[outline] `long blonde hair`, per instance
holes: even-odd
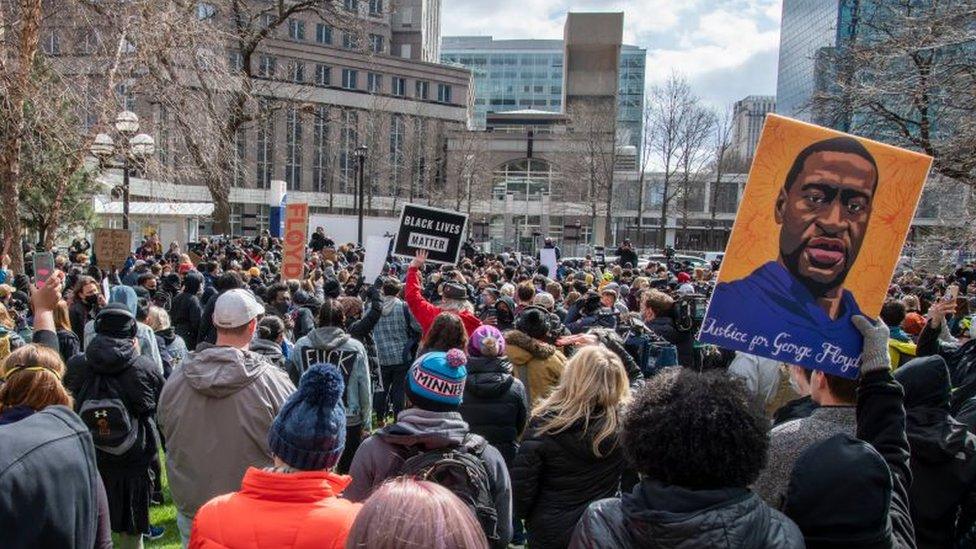
[[[535,406],[533,416],[543,419],[538,434],[557,434],[568,429],[580,420],[584,421],[584,432],[588,431],[592,421],[601,420],[598,431],[593,438],[592,449],[596,456],[603,457],[600,447],[601,443],[618,432],[621,424],[622,407],[630,400],[629,382],[624,365],[618,356],[602,345],[590,345],[579,350],[567,363],[559,383],[553,392]],[[615,440],[611,450],[617,445]]]

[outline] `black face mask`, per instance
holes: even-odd
[[[89,296],[84,299],[84,303],[90,307],[94,307],[97,306],[98,302],[98,298],[97,294],[94,294]]]
[[[286,301],[284,302],[280,302],[276,304],[276,307],[280,313],[288,313],[290,309],[291,305],[291,303]]]

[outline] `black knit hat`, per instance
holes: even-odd
[[[891,473],[883,457],[869,444],[845,434],[838,434],[807,449],[796,460],[790,480],[783,512],[798,525],[804,535],[807,547],[829,548],[852,547],[891,547],[892,527],[889,517],[892,492]]]
[[[94,324],[95,333],[106,337],[122,339],[130,339],[135,337],[137,333],[137,323],[135,317],[129,309],[123,303],[109,303],[99,311],[95,319]]]
[[[515,328],[520,331],[535,339],[543,339],[549,332],[548,313],[537,307],[529,307],[522,311],[516,320],[515,324]]]

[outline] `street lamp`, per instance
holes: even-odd
[[[363,244],[364,202],[364,192],[365,164],[368,152],[368,148],[364,145],[361,145],[355,149],[355,153],[358,163],[357,183],[358,187],[358,240],[358,244],[361,248]]]
[[[140,163],[154,154],[154,141],[152,137],[144,133],[138,134],[139,122],[137,115],[129,111],[122,111],[117,115],[114,126],[120,137],[118,145],[108,133],[100,133],[96,135],[90,148],[91,153],[98,158],[101,168],[114,168],[121,169],[123,173],[123,181],[121,188],[117,186],[112,190],[113,198],[121,193],[123,202],[123,229],[129,229],[130,183],[130,172],[132,163]]]

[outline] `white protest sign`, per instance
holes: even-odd
[[[365,257],[363,269],[363,273],[364,279],[367,284],[371,284],[376,278],[382,274],[389,248],[390,239],[383,236],[370,235],[366,237],[365,250]]]
[[[548,268],[548,276],[554,280],[556,277],[557,262],[556,255],[556,250],[553,248],[544,248],[540,250],[540,263]]]

